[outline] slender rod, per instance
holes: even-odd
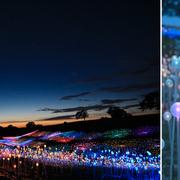
[[[180,131],[179,127],[180,129],[179,124],[180,126],[179,117],[177,120],[177,174],[178,180],[180,180],[180,144],[179,139],[180,135]]]
[[[171,141],[170,144],[170,180],[173,180],[173,171],[174,157],[174,137],[175,131],[174,133],[175,129],[175,118],[173,118],[172,127]]]

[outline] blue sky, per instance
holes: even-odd
[[[38,111],[39,109],[48,108],[62,109],[83,106],[102,105],[102,100],[107,99],[113,100],[122,99],[131,99],[136,98],[136,102],[132,101],[131,104],[138,103],[144,94],[158,89],[159,77],[159,44],[158,33],[159,29],[158,18],[158,3],[143,1],[137,1],[99,3],[78,2],[67,3],[66,1],[55,4],[50,4],[46,1],[40,4],[34,4],[25,2],[21,4],[16,3],[12,4],[3,3],[0,13],[1,14],[0,43],[0,121],[13,121],[29,119],[33,120],[67,114],[63,113],[54,114],[50,111]],[[118,102],[112,105],[120,105]],[[71,96],[67,100],[66,96]]]

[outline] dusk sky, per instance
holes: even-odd
[[[139,113],[138,104],[145,94],[157,90],[159,86],[159,20],[159,1],[144,1],[138,0],[136,1],[99,1],[95,3],[88,1],[81,1],[81,3],[64,1],[48,4],[48,0],[41,3],[19,3],[15,2],[10,4],[6,3],[2,4],[0,8],[0,118],[0,122],[8,122],[25,121],[46,119],[61,116],[73,115],[83,106],[88,108],[91,119],[101,116],[106,116],[106,111],[109,106],[115,105],[124,108],[131,113]]]

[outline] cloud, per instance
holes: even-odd
[[[49,111],[55,111],[59,109],[51,108],[43,108],[38,110],[39,111],[46,111],[44,112]]]
[[[123,103],[124,102],[138,100],[136,98],[132,98],[130,99],[105,99],[101,100],[102,104],[110,104]]]
[[[61,100],[69,100],[80,97],[85,96],[91,94],[91,92],[81,92],[83,93],[71,95],[62,97]]]
[[[80,101],[87,102],[91,101],[88,99],[77,99]]]
[[[53,113],[58,113],[71,112],[75,112],[79,111],[83,109],[86,110],[93,110],[98,111],[103,110],[109,108],[109,105],[103,105],[99,104],[101,105],[95,105],[85,106],[81,106],[70,108],[61,109],[45,108],[38,110],[39,111],[51,111]]]
[[[68,120],[66,119],[71,119],[75,117],[74,115],[66,115],[62,116],[56,116],[51,118],[36,120],[37,121],[44,121],[57,120],[66,120],[64,119]]]
[[[135,107],[139,107],[139,104],[134,104],[130,105],[127,105],[122,108],[126,109],[133,108]]]
[[[116,103],[120,103],[124,102],[138,100],[135,98],[131,98],[129,99],[105,99],[101,100],[101,103],[103,104],[98,104],[86,106],[80,106],[69,108],[64,108],[60,109],[54,108],[44,108],[37,110],[40,111],[49,111],[53,113],[75,113],[82,110],[86,110],[101,111],[107,109],[112,106],[112,105]],[[71,115],[59,116],[55,117],[46,119],[48,120],[52,120],[61,119],[63,120],[63,118],[70,118],[74,117],[75,114]],[[133,107],[137,107],[140,105],[138,104],[131,104],[133,105],[128,105],[121,107],[127,109]]]
[[[158,88],[159,87],[158,83],[152,82],[154,83],[140,84],[132,85],[128,87],[116,86],[112,87],[108,87],[100,88],[99,91],[102,92],[109,92],[114,93],[129,92],[136,91],[144,89]]]

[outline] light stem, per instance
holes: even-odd
[[[180,180],[180,144],[179,140],[180,134],[180,130],[179,127],[180,129],[179,124],[180,126],[179,120],[180,120],[178,116],[177,121],[177,172],[178,180]]]
[[[174,157],[174,138],[175,124],[175,118],[173,118],[172,125],[172,132],[171,136],[170,149],[170,180],[173,180],[173,171]]]

